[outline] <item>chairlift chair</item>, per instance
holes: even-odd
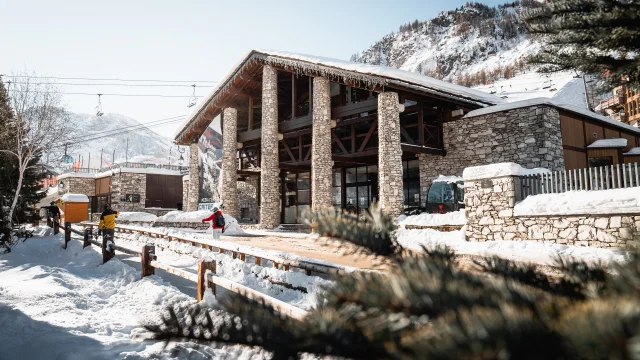
[[[189,99],[187,107],[190,108],[196,105],[197,99],[195,94],[196,86],[195,84],[192,84],[193,90],[192,94]]]
[[[103,94],[97,94],[98,96],[98,105],[96,107],[96,116],[101,117],[104,113],[102,112],[101,99],[101,95]]]

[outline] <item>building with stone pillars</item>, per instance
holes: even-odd
[[[392,215],[397,215],[407,208],[425,206],[430,182],[439,175],[460,175],[465,166],[514,161],[524,166],[573,169],[608,160],[607,149],[587,149],[597,139],[627,138],[628,149],[640,146],[640,130],[579,108],[542,99],[510,103],[496,96],[398,69],[277,51],[253,50],[194,109],[174,136],[178,145],[192,145],[223,112],[222,122],[226,123],[226,109],[236,109],[235,129],[222,127],[235,134],[223,134],[224,153],[233,152],[237,166],[235,187],[231,178],[224,179],[225,188],[236,194],[236,213],[250,221],[256,218],[262,227],[271,228],[284,223],[302,223],[306,209],[331,206],[338,210],[362,215],[375,202]],[[192,168],[191,178],[195,179],[197,166]],[[198,188],[190,184],[189,199],[194,198],[190,189]],[[198,206],[190,202],[189,210]],[[192,147],[192,157],[198,152]]]
[[[188,200],[186,203],[186,211],[195,211],[198,209],[199,187],[199,176],[197,176],[199,171],[198,164],[198,146],[197,142],[193,142],[189,144],[190,148],[189,167],[189,172],[190,176],[189,183]]]
[[[222,167],[221,198],[225,212],[237,218],[239,214],[237,206],[238,200],[237,174],[238,166],[238,162],[236,154],[237,144],[237,110],[233,108],[225,108],[223,114],[222,128],[223,132],[223,150]]]
[[[312,141],[311,156],[313,165],[311,169],[311,199],[312,208],[317,210],[331,208],[332,206],[332,172],[333,164],[331,150],[331,114],[330,83],[328,79],[321,77],[313,78],[312,103]]]

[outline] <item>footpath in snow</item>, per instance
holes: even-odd
[[[66,250],[62,249],[63,235],[54,236],[35,237],[17,245],[10,254],[0,255],[0,349],[0,359],[167,359],[182,358],[197,359],[220,358],[267,358],[260,351],[238,346],[205,346],[187,342],[163,349],[164,343],[152,341],[143,341],[145,332],[140,325],[149,321],[158,321],[163,310],[169,303],[195,303],[194,298],[182,293],[157,275],[140,279],[140,273],[116,258],[102,265],[102,256],[96,247],[82,249],[82,241],[72,240]]]

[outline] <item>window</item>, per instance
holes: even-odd
[[[411,160],[403,161],[403,184],[404,208],[421,206],[422,201],[420,190],[419,165],[419,160]]]
[[[342,183],[341,178],[342,174],[340,169],[333,169],[333,179],[332,204],[337,211],[341,210],[342,202]]]
[[[608,166],[613,165],[613,158],[611,157],[598,157],[596,158],[589,158],[589,167],[591,168],[595,167]]]

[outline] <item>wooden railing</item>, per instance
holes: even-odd
[[[100,242],[93,237],[93,230],[91,226],[86,226],[82,232],[72,229],[71,223],[65,223],[65,238],[64,249],[68,248],[67,244],[71,239],[71,233],[83,235],[84,247],[95,245],[102,248],[103,256],[103,263],[110,260],[115,254],[116,250],[131,255],[140,256],[142,268],[141,273],[142,278],[155,274],[155,269],[159,269],[190,281],[197,283],[197,300],[202,302],[207,287],[216,295],[216,287],[219,286],[227,290],[261,302],[272,307],[281,314],[298,319],[306,317],[307,311],[299,308],[240,284],[216,275],[216,262],[202,259],[198,264],[198,273],[194,274],[158,261],[155,252],[155,246],[148,244],[143,246],[141,251],[119,246],[112,243],[108,244],[104,241]]]
[[[617,189],[640,186],[640,174],[637,163],[621,164],[608,166],[559,171],[519,176],[516,185],[516,200],[522,200],[531,195],[554,193],[559,193],[578,190],[600,190]]]
[[[267,255],[258,251],[246,249],[240,250],[225,244],[213,244],[197,240],[172,235],[168,235],[143,229],[139,229],[123,226],[116,226],[115,231],[122,233],[137,233],[180,243],[185,243],[195,247],[198,247],[212,251],[217,251],[221,253],[230,252],[233,258],[238,258],[243,261],[248,261],[247,256],[255,258],[255,264],[261,265],[263,260],[267,261],[271,261],[274,267],[289,272],[291,268],[303,269],[308,276],[313,272],[323,274],[331,274],[340,275],[348,272],[343,268],[309,261],[287,259],[273,255]],[[83,222],[82,227],[90,227],[97,226],[97,223],[89,222]]]

